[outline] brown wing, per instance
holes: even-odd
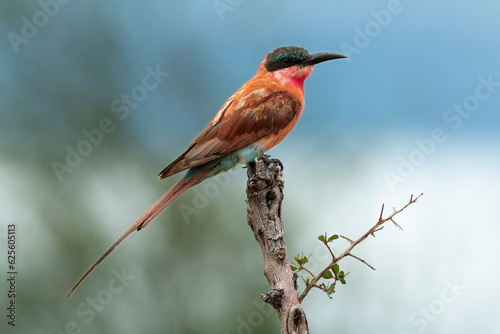
[[[229,99],[216,116],[180,156],[159,173],[160,180],[186,169],[194,167],[216,159],[250,144],[269,134],[276,134],[287,126],[299,113],[302,107],[302,102],[289,93],[284,91],[277,92],[270,89],[260,89],[257,93],[254,89],[247,94],[237,93]]]

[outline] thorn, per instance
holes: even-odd
[[[375,236],[375,232],[377,232],[383,229],[384,227],[385,226],[381,226],[379,227],[374,230],[373,231],[371,234],[374,238]]]
[[[354,258],[368,266],[370,269],[375,270],[376,270],[373,266],[364,260],[350,253],[348,255]],[[343,276],[345,277],[350,273],[348,272]]]
[[[340,235],[340,237],[346,240],[352,244],[354,243],[354,241],[342,235]]]
[[[379,222],[383,220],[382,219],[384,208],[384,204],[382,204],[382,206],[379,218]]]
[[[391,220],[396,227],[402,231],[403,231],[403,228],[398,224],[391,218],[390,220]]]

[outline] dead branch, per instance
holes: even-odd
[[[290,267],[284,238],[283,225],[281,218],[281,205],[283,198],[283,191],[282,170],[279,163],[272,162],[268,165],[261,160],[247,165],[248,180],[247,185],[247,220],[261,248],[264,259],[264,274],[270,285],[271,289],[268,293],[261,295],[262,299],[273,306],[277,311],[281,325],[281,334],[304,334],[309,333],[307,320],[298,300],[296,277]]]

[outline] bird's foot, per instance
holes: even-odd
[[[274,163],[279,165],[282,171],[283,171],[284,168],[282,162],[278,159],[270,158],[270,155],[264,154],[261,159],[265,164],[269,166],[270,164]]]

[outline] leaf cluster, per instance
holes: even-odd
[[[314,275],[306,266],[310,257],[298,254],[294,259],[290,266],[292,271],[297,273],[303,271],[307,272],[306,277],[302,276],[301,277],[306,287],[311,285],[325,292],[330,299],[332,299],[332,294],[335,293],[335,288],[337,283],[346,284],[346,280],[345,279],[348,273],[341,270],[338,264],[333,262],[318,275]],[[318,240],[322,242],[328,249],[334,261],[335,258],[329,244],[338,239],[339,239],[339,235],[335,234],[329,237],[326,233],[323,235],[318,236]],[[326,282],[320,282],[320,280],[324,280]]]

